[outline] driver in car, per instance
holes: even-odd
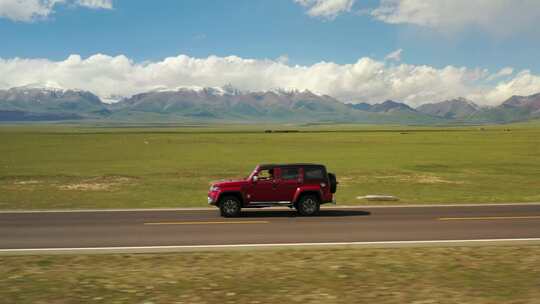
[[[263,170],[259,172],[258,176],[260,180],[273,180],[274,178],[274,170],[273,168],[268,170]]]

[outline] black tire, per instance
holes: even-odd
[[[319,198],[315,195],[307,194],[309,195],[303,195],[300,199],[296,204],[297,211],[298,211],[300,215],[305,216],[311,216],[315,215],[319,212],[320,208],[320,202]]]
[[[236,217],[240,215],[241,209],[241,202],[237,197],[233,196],[224,196],[224,197],[220,199],[220,204],[219,204],[221,216],[226,217]]]
[[[332,173],[328,173],[329,180],[330,184],[330,187],[331,193],[336,193],[337,189],[338,181],[337,183],[336,175]]]

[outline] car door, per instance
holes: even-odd
[[[277,181],[276,177],[274,173],[275,169],[271,168],[269,169],[264,169],[260,170],[257,174],[257,180],[251,182],[248,194],[249,196],[249,201],[254,204],[268,202],[273,202],[277,201]]]
[[[297,188],[302,182],[302,172],[300,167],[280,167],[277,173],[278,177],[276,191],[278,201],[286,201],[290,202],[293,198]]]

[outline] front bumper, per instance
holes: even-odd
[[[216,200],[209,196],[208,197],[208,204],[211,205],[216,205]]]

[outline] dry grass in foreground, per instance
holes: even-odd
[[[209,252],[167,254],[139,254],[39,256],[0,256],[0,298],[2,303],[297,303],[540,303],[540,246],[518,247],[435,248],[367,249],[289,250]]]

